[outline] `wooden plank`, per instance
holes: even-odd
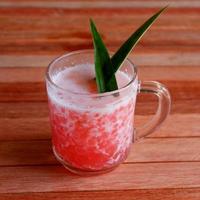
[[[188,81],[186,82],[193,81],[199,81],[200,71],[200,67],[198,66],[174,66],[173,69],[169,66],[164,65],[166,66],[160,67],[162,66],[153,66],[149,67],[145,66],[138,66],[139,76],[144,80],[157,80],[166,81],[164,80],[173,81]],[[17,83],[15,82],[22,83],[40,83],[44,82],[44,78],[46,70],[46,68],[42,67],[10,67],[12,68],[6,67],[1,67],[0,70],[0,83]],[[150,71],[151,69],[151,73],[147,73]],[[179,72],[181,71],[182,73]]]
[[[159,139],[151,138],[147,138],[140,142],[134,143],[134,144],[128,158],[124,163],[137,163],[172,162],[195,162],[200,161],[200,154],[199,150],[200,142],[200,138],[157,138]],[[59,164],[54,157],[51,148],[51,140],[45,140],[41,141],[0,141],[0,166],[13,166],[36,165],[55,165]]]
[[[190,113],[196,114],[194,113],[198,114],[200,111],[200,103],[199,105],[200,100],[196,99],[197,100],[176,100],[172,99],[171,115],[172,114],[192,114]],[[157,102],[152,99],[151,101],[150,97],[147,97],[147,95],[142,95],[144,96],[138,96],[137,102],[136,105],[136,115],[153,115],[155,112],[157,108]]]
[[[10,45],[8,44],[4,45],[4,49],[0,49],[1,57],[6,63],[4,65],[0,63],[3,67],[24,67],[22,66],[28,67],[32,66],[39,67],[47,66],[46,62],[66,53],[77,50],[86,49],[93,49],[92,45],[91,40],[87,42],[82,41],[78,43],[71,43],[68,45],[63,45],[59,43],[54,43],[52,47],[47,43],[36,44],[32,44],[29,49],[26,45],[20,44],[16,45],[14,44]],[[139,57],[145,57],[146,54],[150,54],[152,56],[156,55],[162,59],[166,59],[167,61],[167,56],[173,56],[173,59],[179,58],[181,54],[185,57],[189,56],[196,57],[196,53],[200,52],[199,46],[191,45],[179,46],[181,45],[155,45],[147,46],[139,42],[132,55],[131,53],[131,58],[135,60],[135,59],[139,61]],[[111,52],[115,52],[119,47],[122,42],[118,41],[119,42],[106,45]],[[152,65],[151,62],[145,66],[150,66],[154,67],[158,65],[159,66],[172,66],[176,65],[180,66],[180,64],[173,62],[171,63],[157,63],[156,65]],[[36,66],[36,61],[32,60],[33,64],[28,62],[32,58],[30,56],[40,59],[40,64]],[[19,56],[24,59],[21,61],[22,65],[18,65],[20,61],[16,56]],[[194,61],[188,65],[193,66],[198,65]],[[9,58],[15,59],[16,63],[9,61]],[[82,37],[81,35],[86,33],[77,33]],[[187,65],[183,63],[183,67]]]
[[[132,52],[129,57],[138,67],[153,67],[157,66],[162,67],[168,66],[166,67],[183,67],[187,68],[188,67],[190,68],[194,67],[198,68],[199,66],[200,59],[199,58],[199,49],[195,48],[191,48],[191,52],[186,52],[188,51],[187,49],[185,53],[183,49],[183,51],[175,52],[165,52],[159,51],[156,46],[154,52],[149,53],[144,51],[140,53],[141,52]],[[56,54],[52,55],[51,54],[53,53],[47,51],[45,54],[49,54],[51,55],[45,55],[44,56],[44,52],[41,53],[40,49],[46,48],[39,46],[38,48],[34,49],[29,49],[33,52],[33,51],[38,50],[41,55],[33,55],[35,54],[28,55],[24,52],[26,49],[21,52],[21,55],[5,55],[0,55],[0,58],[2,62],[0,63],[0,67],[47,67],[52,60],[61,55],[69,51],[61,46],[61,52],[59,49]],[[72,51],[74,50],[78,50],[88,48],[88,46],[84,47],[84,46],[78,45],[74,47],[66,46]],[[19,46],[15,48],[15,53]],[[21,51],[20,48],[18,53]],[[56,45],[55,47],[54,51],[56,49]],[[181,48],[179,47],[175,46],[177,47],[175,48]],[[92,46],[90,46],[91,50]],[[145,47],[142,48],[145,49]],[[113,49],[112,47],[111,50]]]
[[[27,118],[25,119],[32,118],[39,118],[48,117],[49,112],[48,111],[48,106],[47,102],[20,102],[16,103],[10,102],[8,103],[0,103],[0,114],[1,112],[0,118],[21,118]]]
[[[72,10],[66,9],[35,9],[31,8],[23,9],[4,9],[0,8],[0,19],[2,19],[2,24],[0,24],[0,28],[6,25],[4,28],[1,36],[8,31],[12,31],[4,38],[6,39],[10,38],[11,40],[17,37],[11,33],[14,32],[19,32],[24,33],[28,32],[31,34],[24,37],[22,35],[18,35],[19,41],[24,39],[31,39],[32,36],[34,40],[37,39],[56,39],[61,42],[65,35],[67,37],[75,38],[79,41],[81,38],[79,34],[78,36],[79,31],[84,30],[85,34],[83,34],[81,39],[90,39],[91,37],[88,27],[88,21],[89,17],[93,17],[99,26],[102,33],[115,36],[115,37],[119,38],[120,34],[115,32],[114,28],[118,27],[123,36],[129,34],[154,13],[159,9],[148,10],[140,9],[112,9],[108,10],[98,9],[85,10],[77,9]],[[169,30],[176,34],[180,32],[180,30],[184,30],[191,35],[193,35],[192,30],[199,32],[199,24],[194,20],[198,20],[200,17],[197,13],[188,11],[182,12],[174,10],[169,9],[160,19],[152,28],[152,32],[156,33],[156,31],[162,33],[167,30],[168,25]],[[74,18],[81,21],[76,22],[81,25],[75,29],[70,23],[72,23]],[[20,28],[20,22],[19,20],[26,16],[28,18],[24,18],[24,24]],[[109,21],[103,21],[108,17],[111,12],[110,18],[113,20]],[[37,21],[39,18],[44,19],[39,24]],[[60,28],[63,26],[62,30],[51,29],[52,25],[52,28]],[[47,19],[52,19],[49,23],[45,23]],[[181,18],[182,18],[187,23],[181,23]],[[109,33],[108,25],[111,25],[110,30],[112,31]],[[31,32],[31,24],[32,26],[34,32]],[[119,15],[115,15],[120,12],[122,19]],[[10,41],[6,40],[2,43],[9,42]],[[123,21],[123,27],[120,27],[120,23],[122,25]],[[69,26],[73,29],[68,30]],[[11,20],[10,17],[16,17]],[[127,27],[127,31],[123,30]],[[43,37],[45,36],[49,36],[49,38]],[[176,38],[177,40],[181,38]],[[31,22],[28,20],[32,20]],[[134,20],[134,22],[130,20]],[[6,22],[8,22],[7,26]]]
[[[123,40],[129,36],[131,32],[157,9],[140,9],[136,8],[128,9],[77,9],[61,9],[23,8],[1,8],[0,16],[1,22],[0,26],[1,30],[0,38],[1,40],[0,49],[3,54],[11,52],[11,53],[22,52],[25,54],[32,52],[36,53],[37,51],[50,52],[57,50],[60,53],[80,49],[91,48],[92,46],[91,34],[89,33],[88,22],[89,16],[94,18],[100,28],[107,45],[111,46],[118,47]],[[186,45],[191,46],[199,46],[200,37],[199,24],[198,22],[200,18],[199,13],[199,8],[196,12],[194,9],[193,12],[187,10],[169,9],[143,39],[140,44],[143,47],[150,46],[151,49],[154,46],[180,46],[184,48]],[[73,24],[74,18],[78,24],[75,28]],[[188,63],[194,62],[194,58]],[[109,17],[112,20],[105,20]],[[187,59],[181,62],[184,64]],[[23,18],[23,26],[21,21]],[[46,22],[48,19],[48,25]],[[113,30],[118,30],[117,32]]]
[[[200,151],[198,150],[200,145],[200,138],[164,138],[158,139],[152,138],[154,139],[147,138],[134,144],[132,148],[132,150],[127,160],[128,164],[133,162],[137,163],[144,162],[185,162],[200,161]]]
[[[18,68],[8,68],[0,68],[0,101],[46,101],[46,91],[44,81],[44,76],[46,69],[41,67],[42,68],[24,68],[26,67]],[[173,71],[170,66],[161,68],[158,66],[156,67],[139,67],[139,75],[142,80],[156,80],[160,81],[166,85],[169,89],[171,93],[173,100],[185,100],[200,99],[200,78],[199,80],[200,72],[200,67],[191,67],[193,68],[179,66],[173,67]],[[151,69],[152,73],[149,73],[149,69]]]
[[[107,24],[111,24],[112,27],[124,21],[123,25],[132,25],[128,28],[139,26],[137,25],[142,22],[148,17],[149,17],[159,9],[157,8],[147,8],[143,7],[139,8],[134,7],[124,8],[115,8],[115,7],[104,9],[96,7],[97,8],[69,8],[63,7],[59,8],[31,7],[21,8],[16,6],[11,8],[9,7],[0,7],[0,16],[3,20],[1,26],[6,22],[10,22],[4,27],[3,31],[8,30],[22,30],[30,30],[30,24],[34,25],[32,30],[36,30],[39,34],[41,30],[47,30],[47,29],[52,24],[57,27],[62,25],[69,26],[71,21],[75,18],[81,20],[76,22],[76,23],[80,23],[80,26],[75,29],[69,30],[70,31],[78,30],[88,23],[89,17],[94,17],[97,21],[102,22],[106,17],[110,17],[111,21],[105,21],[100,26],[105,28]],[[187,27],[190,29],[198,29],[199,25],[195,20],[199,19],[199,13],[200,7],[196,8],[177,8],[169,7],[168,9],[162,16],[153,28],[154,29],[159,29],[165,27],[169,24],[169,29],[178,30],[178,27],[182,28]],[[48,24],[46,21],[40,21],[39,23],[35,20],[40,19],[51,19]],[[23,18],[23,22],[24,26],[19,27],[20,23],[19,20],[23,17],[27,18]],[[49,29],[50,33],[53,32],[58,32],[58,30],[53,29]],[[184,22],[192,22],[190,23],[181,23],[181,18],[187,21]],[[65,29],[66,31],[65,26],[60,31],[61,34]],[[37,31],[36,27],[41,27],[42,29]],[[134,23],[129,20],[134,18]],[[64,22],[68,17],[69,21]],[[119,27],[120,30],[123,30],[122,27]],[[14,25],[14,27],[8,26],[10,25]],[[31,18],[33,22],[29,21]],[[13,35],[9,34],[8,37]],[[82,24],[79,22],[85,22]],[[195,24],[198,27],[194,27]],[[12,20],[9,18],[12,17]],[[123,17],[123,19],[119,17]],[[21,38],[21,36],[18,37]]]
[[[0,140],[6,141],[11,140],[41,140],[50,138],[50,127],[48,117],[32,118],[23,118],[9,118],[5,119],[0,117]],[[169,116],[165,123],[161,127],[161,128],[154,132],[150,137],[162,138],[171,137],[200,137],[200,128],[199,124],[200,118],[199,114],[184,114],[186,115],[179,114],[174,114]],[[136,116],[135,121],[136,127],[143,125],[149,120],[153,117],[152,116]]]
[[[138,72],[140,77],[144,80],[155,80],[166,81],[164,80],[173,81],[192,81],[199,81],[200,71],[200,67],[198,66],[173,66],[173,68],[170,66],[164,65],[162,68],[160,65],[156,66],[146,66],[140,65],[142,66],[138,66]],[[22,83],[39,83],[44,82],[44,79],[45,73],[47,69],[43,67],[14,67],[8,68],[10,67],[1,67],[0,70],[0,82],[1,84],[10,83],[17,83],[15,82]],[[151,70],[151,73],[149,73],[149,70]]]
[[[0,102],[36,102],[47,101],[47,96],[46,92],[45,85],[44,83],[23,83],[18,82],[14,83],[0,83]],[[172,101],[189,100],[196,100],[200,99],[200,82],[198,81],[168,81],[157,79],[155,80],[158,81],[164,84],[169,89],[172,99]],[[140,99],[142,100],[140,101],[150,101],[154,99],[151,95],[147,96],[146,94],[145,98],[141,95]]]
[[[22,8],[12,7],[14,8],[4,7],[0,7],[0,18],[3,20],[0,26],[7,25],[3,28],[2,32],[10,30],[15,31],[20,31],[29,30],[31,36],[35,34],[30,32],[31,25],[33,25],[33,30],[43,35],[49,33],[41,31],[49,29],[50,33],[55,32],[53,33],[74,32],[75,30],[79,30],[85,27],[85,31],[89,32],[87,28],[88,21],[89,17],[93,17],[98,23],[102,28],[108,32],[108,27],[106,28],[107,25],[110,24],[112,28],[119,26],[119,30],[125,34],[125,31],[120,25],[122,21],[125,28],[128,24],[128,30],[131,30],[131,28],[135,28],[159,9],[157,8],[132,8],[130,7],[125,9],[121,8],[109,8],[105,9],[99,8],[86,9],[82,8],[76,8],[72,9],[68,8],[36,8],[32,7]],[[162,16],[156,24],[152,27],[154,31],[155,30],[164,30],[168,25],[170,30],[178,30],[178,26],[181,29],[186,28],[194,30],[198,30],[199,26],[198,22],[194,20],[199,20],[199,12],[200,8],[186,9],[176,9],[170,7]],[[69,23],[73,21],[73,19],[81,20],[80,21],[75,22],[81,26],[76,28]],[[51,25],[54,25],[53,29],[54,28],[60,27],[64,24],[63,29],[59,30],[51,29]],[[10,32],[7,37],[16,37]],[[22,17],[27,17],[23,19],[23,26],[20,26]],[[104,21],[106,17],[110,17],[111,21]],[[45,19],[51,19],[50,23],[46,23]],[[66,27],[72,27],[72,30],[67,31]],[[186,23],[181,23],[181,18],[185,20]],[[38,22],[37,21],[39,18],[45,20]],[[30,38],[28,35],[24,38]],[[70,20],[66,21],[67,17]],[[79,35],[74,35],[75,38]],[[22,35],[17,37],[22,38]],[[134,20],[134,23],[130,20]],[[40,26],[40,30],[35,28],[39,28]],[[70,33],[68,36],[72,36]],[[6,25],[6,21],[8,24]]]
[[[184,115],[180,114],[173,114],[175,115],[170,115],[160,128],[150,135],[149,137],[196,137],[200,136],[200,128],[199,124],[200,118],[199,114],[188,114]],[[135,119],[136,127],[140,125],[144,125],[144,123],[148,121],[151,117],[140,116],[136,116]]]
[[[128,0],[121,2],[119,0],[115,3],[113,5],[113,0],[111,1],[102,1],[104,2],[98,1],[94,1],[88,0],[83,2],[79,1],[66,1],[66,2],[62,0],[56,1],[48,1],[48,3],[47,3],[43,0],[29,1],[21,0],[17,0],[17,2],[12,0],[6,0],[8,1],[3,0],[0,4],[0,6],[19,7],[29,7],[27,6],[34,7],[48,7],[46,8],[52,7],[56,7],[61,8],[59,7],[76,8],[91,8],[98,7],[102,8],[119,7],[125,8],[130,7],[146,7],[144,8],[161,7],[167,4],[167,2],[157,1],[159,0],[149,1],[126,1]],[[180,1],[182,2],[172,0],[167,1],[170,2],[172,7],[184,8],[185,7],[192,8],[196,7],[200,7],[199,1],[197,0],[192,0],[192,4],[189,0]]]
[[[92,49],[92,40],[90,37],[85,38],[81,35],[91,35],[82,29],[71,33],[71,36],[68,36],[67,33],[49,33],[45,36],[33,36],[29,38],[24,37],[23,39],[17,38],[15,37],[11,39],[7,36],[7,38],[3,35],[7,35],[9,31],[5,31],[2,35],[1,41],[5,41],[0,44],[1,50],[0,49],[1,54],[18,54],[20,53],[25,55],[30,54],[41,54],[56,53],[57,56],[63,54],[68,51],[71,51],[83,49]],[[194,46],[199,47],[200,43],[200,31],[194,30],[189,30],[185,31],[184,29],[179,31],[173,31],[169,30],[170,32],[167,37],[165,37],[167,30],[159,31],[153,30],[146,35],[137,46],[144,49],[148,46],[157,50],[157,60],[160,55],[159,60],[163,61],[167,61],[166,65],[187,65],[191,63],[191,65],[198,65],[197,61],[199,61],[196,52],[184,53],[183,51],[182,59],[184,60],[179,60],[180,63],[175,62],[181,57],[179,53],[175,54],[169,53],[162,54],[159,50],[158,46],[173,46],[177,47],[188,46]],[[135,29],[133,28],[125,33],[119,30],[118,35],[109,35],[113,33],[111,32],[107,33],[103,30],[100,32],[104,33],[105,42],[110,50],[114,49],[118,49],[125,40]],[[146,60],[148,58],[147,55],[139,55],[135,50],[135,55],[132,59],[136,60],[139,65],[149,64],[145,62],[139,62],[141,58]],[[13,35],[30,35],[29,31],[13,31]],[[52,56],[46,61],[45,58],[40,58],[40,56],[33,56],[38,58],[42,61],[40,66],[46,65],[46,62],[51,60]],[[1,58],[7,61],[7,67],[12,62],[8,60],[9,58],[18,59],[14,56],[1,57]],[[32,63],[28,63],[25,65],[35,66],[39,62],[35,61]],[[26,57],[22,56],[21,63],[25,62]],[[154,64],[158,65],[160,63],[153,60]],[[174,58],[170,61],[173,63],[168,62],[170,57]],[[117,25],[113,30],[118,29]],[[19,66],[17,62],[14,66]],[[153,54],[150,55],[155,59]],[[87,23],[84,27],[88,27]],[[76,35],[80,35],[78,39]],[[188,57],[189,61],[188,60],[184,57]],[[123,27],[127,30],[129,28]],[[32,34],[37,35],[35,32]],[[60,30],[60,27],[56,28]],[[69,26],[68,29],[72,29]],[[161,65],[164,62],[160,62]],[[190,58],[191,55],[193,59]]]
[[[158,8],[138,8],[134,7],[124,8],[109,8],[105,9],[99,8],[86,8],[88,9],[80,8],[64,8],[66,7],[58,8],[28,7],[24,8],[16,7],[0,7],[0,16],[3,20],[1,25],[5,24],[6,21],[10,23],[4,27],[3,31],[8,30],[22,30],[30,30],[30,24],[35,25],[31,28],[40,34],[42,30],[46,30],[52,24],[57,27],[63,25],[69,26],[71,21],[73,21],[74,18],[80,20],[75,23],[79,23],[80,27],[72,28],[74,29],[68,31],[73,31],[78,30],[88,23],[89,17],[93,17],[100,22],[105,22],[99,25],[105,29],[107,24],[112,24],[111,28],[122,22],[124,26],[129,25],[128,29],[130,29],[137,26],[147,18],[157,11],[158,11]],[[199,19],[199,12],[200,8],[175,8],[169,7],[169,8],[156,23],[153,29],[158,29],[163,28],[169,26],[169,29],[178,30],[178,26],[181,30],[185,27],[191,29],[198,29],[199,25],[197,21],[194,21]],[[37,19],[51,19],[48,24],[44,21],[40,21],[38,24]],[[21,17],[27,17],[23,19],[24,26],[19,26]],[[62,33],[68,30],[64,27],[58,32]],[[50,33],[55,32],[59,31],[54,29],[49,29]],[[113,20],[104,21],[106,17],[111,17],[109,18]],[[181,23],[181,18],[185,20],[186,23]],[[37,30],[36,27],[41,27],[41,30]],[[119,28],[122,32],[123,28],[119,26]],[[67,17],[70,21],[66,21]],[[14,24],[14,27],[9,26]],[[9,34],[8,37],[13,35]],[[34,20],[32,22],[28,20]],[[79,22],[85,22],[83,24]],[[194,27],[195,24],[198,27]],[[45,31],[43,34],[47,34]],[[19,38],[23,38],[20,35]],[[134,19],[134,24],[132,20]],[[12,17],[12,20],[9,18]],[[75,37],[78,35],[74,35]],[[86,31],[89,32],[89,30]]]
[[[47,102],[7,102],[3,103],[0,103],[0,118],[27,118],[25,119],[32,118],[44,118],[48,117],[49,112],[48,111],[48,107]],[[171,114],[196,114],[200,113],[200,107],[199,100],[184,100],[180,101],[174,101],[172,105]],[[152,115],[155,113],[157,106],[157,102],[153,100],[151,101],[150,102],[149,98],[142,98],[141,100],[140,95],[137,100],[136,109],[136,115]]]
[[[42,34],[38,33],[37,31],[33,32],[20,30],[21,31],[12,31],[14,33],[12,35],[7,33],[12,30],[7,30],[3,32],[0,38],[2,42],[0,46],[1,47],[1,51],[4,55],[6,52],[15,54],[14,49],[17,49],[25,54],[34,52],[34,50],[38,50],[43,49],[44,52],[51,52],[56,50],[60,52],[92,48],[92,40],[89,33],[86,28],[78,28],[80,29],[75,31],[71,30],[71,32],[67,31],[58,33],[52,33],[47,30],[43,30]],[[200,39],[199,33],[200,34],[199,28],[188,30],[186,26],[180,30],[164,30],[166,29],[158,30],[154,30],[153,27],[151,32],[150,30],[146,36],[142,39],[138,46],[145,48],[145,46],[153,47],[162,46],[178,46],[180,47],[185,45],[188,46],[200,46],[199,38]],[[113,31],[119,29],[119,25],[114,26],[109,33],[105,28],[100,28],[101,32],[103,33],[104,39],[109,49],[112,47],[119,48],[121,45],[136,28],[129,25],[124,26],[125,32],[123,30],[119,30],[117,34]],[[17,35],[21,35],[21,38],[14,36],[13,35]],[[87,20],[84,27],[88,27]],[[73,29],[70,27],[65,27],[68,29]],[[57,27],[55,28],[59,29],[62,27]],[[111,25],[108,24],[107,27]],[[45,34],[44,32],[49,32]],[[165,36],[167,32],[167,37]],[[9,36],[4,36],[8,34]],[[86,35],[86,38],[83,36]],[[29,37],[25,36],[28,35]]]
[[[4,142],[0,142],[0,166],[11,166],[16,165],[14,166],[33,165],[52,165],[59,164],[53,155],[52,149],[51,142],[50,140],[42,140],[40,141],[16,141]]]
[[[44,79],[46,68],[39,67],[37,68],[31,67],[33,68],[21,67],[14,67],[10,68],[6,67],[1,67],[0,70],[0,82],[1,84],[10,83],[39,83],[44,82]]]
[[[182,200],[199,200],[200,192],[200,188],[192,188],[182,189],[176,188],[178,189],[154,189],[130,190],[126,190],[120,191],[122,190],[114,191],[102,191],[76,192],[78,191],[70,192],[62,192],[34,193],[29,193],[1,194],[0,199],[1,200],[45,200],[43,199],[54,200],[66,199],[75,200],[86,200],[90,199],[99,200],[114,200],[118,199],[129,200],[145,200],[149,199],[158,200],[177,200],[175,199]]]
[[[70,174],[63,167],[53,166],[41,166],[19,167],[1,167],[0,176],[0,184],[1,182],[0,193],[2,193],[45,192],[91,191],[108,190],[122,190],[145,189],[177,188],[182,188],[183,190],[186,188],[200,188],[200,162],[189,163],[167,163],[123,164],[115,170],[113,172],[99,176],[89,177],[81,177]]]
[[[49,139],[50,137],[50,128],[49,121],[47,117],[43,118],[24,118],[8,119],[10,118],[4,119],[4,118],[0,120],[0,140],[18,140],[22,139],[27,140],[35,139],[39,140],[44,139]]]
[[[196,66],[191,67],[187,66],[174,66],[172,71],[170,66],[162,66],[164,67],[156,66],[147,67],[143,66],[138,66],[139,74],[144,80],[154,80],[156,79],[174,81],[199,81],[200,71],[200,67]],[[42,67],[11,67],[13,68],[5,67],[1,67],[0,70],[0,83],[17,83],[15,82],[21,83],[19,82],[26,83],[39,83],[44,82],[44,78],[46,70],[46,68]],[[147,73],[150,71],[151,69],[151,73]],[[181,71],[182,73],[179,72]]]
[[[2,19],[1,28],[5,25],[2,31],[0,38],[5,36],[5,40],[1,44],[10,44],[14,38],[19,39],[13,44],[17,44],[20,41],[25,41],[33,38],[33,41],[38,43],[49,39],[49,43],[57,40],[57,42],[61,42],[65,39],[69,38],[73,39],[77,39],[78,42],[91,39],[91,35],[88,26],[88,21],[89,17],[93,17],[106,40],[114,41],[114,39],[118,39],[116,42],[123,40],[124,36],[130,35],[132,31],[139,26],[158,9],[145,11],[140,9],[121,10],[106,10],[94,9],[86,11],[82,10],[54,9],[4,9],[0,8],[0,19]],[[185,13],[181,12],[173,13],[169,9],[151,29],[147,35],[151,33],[161,33],[167,32],[170,37],[178,41],[180,38],[175,37],[181,30],[185,30],[184,37],[187,33],[191,36],[199,33],[199,23],[195,20],[199,20],[200,16],[197,14],[186,11]],[[76,22],[81,25],[75,29],[70,23],[72,23],[74,18],[81,21]],[[29,12],[29,15],[24,20],[24,24],[20,28],[20,19],[26,16]],[[109,15],[109,13],[113,14],[111,17],[111,21],[104,21]],[[30,35],[15,35],[12,33],[30,33]],[[154,38],[155,42],[164,37],[161,34],[159,38]],[[119,32],[114,32],[115,28],[119,28]],[[44,20],[39,23],[36,21],[40,19],[40,18]],[[186,22],[181,24],[181,17]],[[51,20],[48,24],[44,22],[49,19]],[[120,12],[122,19],[119,15],[115,15]],[[106,37],[113,35],[115,38]],[[64,27],[60,30],[54,29]],[[11,20],[11,16],[16,18]],[[195,38],[191,38],[192,39],[193,43]],[[31,28],[33,28],[33,32],[31,32]],[[120,39],[120,32],[122,36]],[[175,34],[173,38],[172,33]],[[109,24],[111,27],[108,29]],[[3,34],[8,33],[6,36]],[[123,23],[123,26],[119,26]],[[73,28],[70,30],[67,28]],[[11,39],[10,43],[8,39]]]

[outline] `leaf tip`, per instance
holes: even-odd
[[[90,25],[94,24],[93,20],[92,19],[92,18],[89,19]]]
[[[162,8],[159,12],[160,13],[161,13],[167,9],[168,9],[170,4],[168,4]]]
[[[89,19],[90,23],[90,26],[91,30],[94,30],[95,28],[96,27],[94,22],[92,18]]]

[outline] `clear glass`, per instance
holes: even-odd
[[[103,173],[110,171],[116,167],[126,159],[131,147],[132,143],[140,138],[149,134],[162,123],[169,113],[170,107],[170,96],[168,91],[164,86],[157,82],[146,82],[142,83],[138,82],[137,69],[127,58],[119,70],[125,73],[130,79],[125,86],[115,91],[103,93],[89,94],[72,91],[68,88],[64,88],[63,85],[57,85],[53,81],[52,76],[67,68],[82,64],[94,64],[94,54],[93,50],[83,50],[70,53],[62,56],[53,61],[49,66],[46,75],[46,82],[50,114],[50,122],[52,129],[52,136],[53,150],[56,157],[69,171],[81,175],[93,175]],[[136,97],[139,92],[147,92],[155,94],[159,100],[158,109],[154,118],[143,127],[138,129],[134,129],[134,114]]]

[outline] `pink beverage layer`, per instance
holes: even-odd
[[[129,91],[120,92],[118,96],[110,95],[106,97],[85,97],[84,95],[62,94],[62,91],[56,91],[48,89],[50,113],[50,117],[52,126],[52,139],[55,152],[66,164],[78,169],[96,171],[110,168],[115,166],[122,162],[127,156],[132,142],[133,132],[133,125],[134,105],[136,93],[136,89],[133,90],[134,85]],[[94,80],[94,66],[87,64],[89,65],[80,65],[73,67],[67,68],[53,76],[53,82],[65,89],[75,92],[89,94],[97,93],[96,84]],[[118,72],[116,75],[119,89],[123,87],[131,80],[124,72]]]

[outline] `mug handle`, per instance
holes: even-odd
[[[168,90],[165,86],[158,82],[154,81],[147,81],[143,82],[140,82],[139,85],[138,89],[138,93],[151,93],[157,96],[158,98],[158,107],[156,113],[152,119],[143,126],[135,129],[134,139],[137,141],[138,140],[145,137],[150,134],[158,128],[167,117],[170,111],[171,105],[171,99],[170,94]]]

